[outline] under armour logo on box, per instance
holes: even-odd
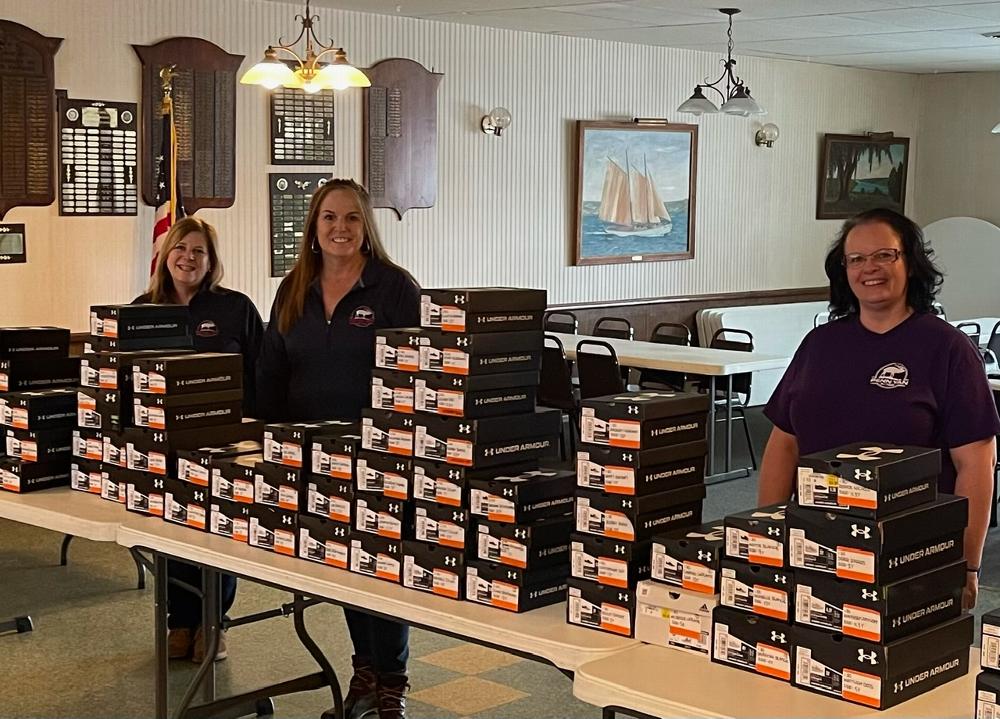
[[[774,574],[774,582],[782,584],[787,584],[787,576],[779,574]]]
[[[719,541],[723,539],[723,527],[716,527],[709,533],[690,532],[685,535],[686,538],[695,539],[703,539],[710,542]]]
[[[699,550],[697,554],[698,559],[702,561],[709,561],[711,558],[711,553],[703,550]]]
[[[871,528],[866,526],[864,527],[860,527],[856,524],[851,524],[851,533],[852,537],[862,537],[865,539],[871,539]]]
[[[769,527],[767,530],[768,535],[773,536],[779,536],[781,532],[780,528],[776,527]]]
[[[872,477],[871,470],[867,470],[855,469],[854,476],[856,480],[860,480],[871,481]]]
[[[773,631],[771,633],[771,641],[783,644],[787,643],[785,633],[781,632]]]
[[[867,662],[872,665],[877,664],[876,653],[874,652],[866,652],[862,649],[858,649],[857,653],[859,662]]]
[[[464,337],[459,337],[456,341],[457,346],[463,347],[468,346],[469,342],[468,338]]]
[[[870,591],[866,589],[862,589],[862,598],[867,600],[878,601],[878,592],[874,590]]]
[[[783,508],[771,513],[756,511],[751,514],[751,518],[765,518],[777,521],[784,520],[785,518],[785,510]]]
[[[882,448],[878,446],[872,446],[870,447],[861,447],[861,452],[857,454],[839,453],[836,456],[837,459],[857,459],[861,461],[872,461],[880,459],[883,453],[892,454],[900,454],[904,453],[904,449],[890,448]]]
[[[637,415],[639,412],[639,407],[634,405],[631,405],[627,407],[627,413],[629,414],[633,414]]]

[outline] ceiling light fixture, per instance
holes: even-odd
[[[704,113],[712,113],[721,112],[738,116],[762,115],[767,113],[751,96],[750,90],[734,72],[736,61],[732,56],[734,46],[732,34],[733,16],[741,11],[737,8],[723,8],[718,11],[728,16],[728,36],[727,57],[722,62],[724,69],[722,75],[714,82],[707,82],[696,85],[692,96],[677,108],[678,112],[692,114],[698,116]],[[714,91],[721,99],[721,107],[717,106],[702,93],[707,89]],[[719,88],[725,80],[725,93]]]
[[[349,63],[343,47],[334,47],[331,40],[329,45],[323,45],[314,34],[313,25],[320,17],[310,13],[310,0],[306,0],[304,15],[296,15],[296,19],[302,23],[302,29],[294,41],[283,45],[279,36],[278,45],[269,45],[264,54],[264,59],[248,70],[239,81],[243,84],[260,85],[269,89],[281,86],[301,89],[311,94],[324,89],[342,90],[351,87],[368,87],[372,84],[365,74]],[[294,70],[284,61],[278,58],[279,51],[287,53],[298,63]],[[293,48],[305,37],[305,56],[300,56]],[[333,52],[333,60],[322,64],[319,59]],[[314,44],[321,50],[318,54],[314,48]]]

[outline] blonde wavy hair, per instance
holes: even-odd
[[[220,284],[224,273],[223,267],[217,248],[217,232],[212,225],[199,218],[189,216],[181,219],[172,225],[165,238],[159,252],[154,270],[147,291],[150,303],[163,303],[176,302],[177,298],[172,278],[167,263],[168,256],[181,240],[194,231],[200,233],[205,237],[209,258],[209,270],[203,281],[202,288],[212,290],[216,289]]]

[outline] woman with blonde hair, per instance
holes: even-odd
[[[147,291],[132,302],[184,304],[189,308],[194,349],[199,352],[239,353],[243,355],[244,415],[254,416],[256,362],[263,334],[263,325],[257,309],[245,294],[222,287],[223,268],[217,246],[217,234],[213,226],[198,218],[188,216],[175,223],[164,238]],[[170,658],[190,658],[199,663],[203,660],[205,648],[201,627],[202,610],[200,598],[171,582],[168,586],[168,645]],[[170,561],[167,566],[170,576],[198,588],[201,583],[201,572],[197,567],[178,561]],[[220,601],[222,613],[227,612],[235,600],[236,578],[222,574]],[[224,635],[220,633],[216,660],[227,657]]]
[[[409,273],[391,261],[381,243],[367,191],[351,179],[331,179],[314,193],[305,223],[299,258],[278,289],[258,364],[259,416],[268,421],[339,419],[358,419],[370,400],[371,373],[375,359],[375,330],[419,325],[419,288]],[[354,647],[353,674],[345,703],[346,719],[356,719],[377,709],[378,719],[403,719],[407,686],[408,626],[346,608],[345,617]]]

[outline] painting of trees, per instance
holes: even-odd
[[[838,219],[850,217],[859,212],[876,207],[886,207],[903,212],[909,139],[894,137],[889,133],[883,135],[825,135],[817,207],[817,219]]]

